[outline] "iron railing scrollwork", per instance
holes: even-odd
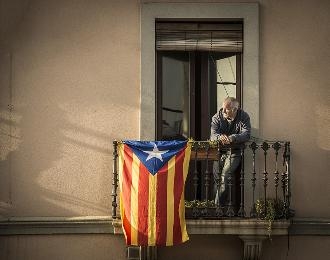
[[[278,141],[248,142],[244,144],[228,145],[223,145],[217,141],[190,141],[193,142],[188,176],[190,185],[186,185],[185,189],[186,199],[186,218],[197,219],[218,219],[233,218],[237,219],[246,218],[263,218],[267,213],[267,201],[271,200],[277,202],[277,205],[281,205],[281,209],[276,208],[277,212],[277,218],[291,218],[294,211],[290,208],[291,190],[290,146],[290,142],[282,141]],[[117,151],[118,141],[113,141],[113,161],[112,202],[112,218],[118,218],[117,212],[118,202],[118,155]],[[240,157],[240,166],[233,172],[229,171],[228,178],[222,178],[216,179],[213,175],[221,176],[221,161],[224,155],[230,155],[234,154]],[[216,203],[214,192],[225,186],[228,190],[228,198],[227,203]],[[280,162],[281,154],[283,159],[282,168]],[[229,162],[231,165],[232,161],[231,156]],[[269,178],[272,174],[275,178]],[[213,166],[218,164],[218,168]]]
[[[113,171],[112,178],[113,176],[112,183],[112,195],[111,193],[112,199],[112,217],[113,219],[117,218],[117,206],[118,206],[117,202],[117,198],[118,180],[118,153],[117,151],[118,143],[117,141],[113,141]]]

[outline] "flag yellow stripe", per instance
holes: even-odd
[[[122,229],[126,238],[127,238],[124,226],[124,224],[123,219],[125,211],[124,213],[123,199],[122,196],[123,196],[122,192],[123,186],[122,188],[123,182],[123,176],[124,158],[124,144],[120,143],[117,148],[118,156],[118,167],[119,185],[119,190],[120,194],[119,198],[120,210],[120,216],[122,220]]]
[[[182,242],[184,242],[188,240],[189,239],[186,228],[185,215],[185,210],[184,195],[184,191],[183,191],[180,202],[180,221],[182,237]],[[185,155],[183,165],[183,181],[185,182],[188,172],[189,165],[191,153],[191,149],[192,143],[188,142],[187,145],[187,147],[185,151]]]
[[[173,245],[173,235],[174,215],[174,187],[175,167],[175,156],[169,160],[168,165],[167,189],[167,228],[166,245]]]
[[[149,200],[148,212],[149,210],[148,217],[148,245],[151,246],[155,245],[156,241],[156,199],[157,193],[156,189],[157,183],[157,173],[154,177],[152,174],[149,174],[149,192],[148,196]]]
[[[139,175],[139,171],[140,161],[137,156],[133,153],[132,170],[132,174],[131,195],[131,242],[134,246],[138,244],[138,197]]]

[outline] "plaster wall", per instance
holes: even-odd
[[[0,236],[0,259],[6,260],[13,259],[37,260],[48,259],[75,259],[88,260],[92,259],[103,260],[114,260],[125,259],[125,247],[122,236],[106,235],[92,235],[31,235],[27,237],[25,236]]]
[[[263,248],[261,260],[276,259],[304,260],[313,259],[318,259],[323,260],[327,259],[330,254],[330,240],[329,236],[324,237],[318,236],[299,236],[291,237],[284,236],[280,237],[273,237],[271,241],[267,239],[263,244]]]
[[[125,248],[122,236],[106,235],[33,235],[28,237],[24,236],[0,236],[0,259],[31,259],[35,260],[48,259],[79,259],[84,260],[95,259],[99,260],[106,259],[116,260],[125,259]],[[158,249],[158,260],[169,259],[177,260],[182,259],[191,259],[195,260],[210,259],[208,260],[223,258],[221,259],[236,260],[242,258],[242,243],[237,237],[233,236],[203,235],[193,235],[188,242],[183,245],[169,248],[164,247]],[[273,237],[272,241],[266,240],[263,244],[263,248],[261,260],[279,259],[296,260],[321,259],[319,260],[327,259],[326,256],[330,254],[330,241],[329,237],[312,236],[310,237],[302,236],[290,237],[288,247],[288,238],[285,236],[281,237]]]
[[[132,1],[2,1],[1,14],[2,21],[1,25],[0,78],[0,130],[1,151],[0,156],[0,214],[5,217],[14,216],[60,216],[109,215],[112,171],[112,140],[117,139],[138,139],[139,124],[139,3]]]

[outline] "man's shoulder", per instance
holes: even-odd
[[[220,115],[219,110],[217,113],[212,116],[212,120],[220,120]]]
[[[249,119],[249,114],[242,109],[239,110],[241,116],[244,117],[248,117]]]

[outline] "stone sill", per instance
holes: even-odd
[[[255,219],[249,219],[247,220],[186,220],[187,230],[188,234],[210,234],[233,235],[254,235],[267,236],[268,234],[267,228],[269,223],[266,221]],[[277,220],[273,222],[271,235],[287,235],[290,224],[290,220]],[[112,222],[114,229],[114,234],[121,234],[123,233],[121,224],[120,220],[115,220]]]
[[[111,224],[112,218],[109,216],[87,216],[85,217],[13,217],[5,219],[4,218],[0,219],[0,235],[7,235],[38,234],[113,234],[113,228]]]
[[[0,217],[0,235],[43,234],[122,234],[122,229],[120,219],[112,220],[111,216],[85,216],[83,217],[14,217],[6,218]],[[268,235],[267,228],[268,222],[256,219],[247,219],[241,220],[237,219],[229,220],[190,220],[186,220],[188,233],[191,234],[216,234],[239,235]],[[330,235],[330,218],[317,219],[309,218],[294,218],[291,220],[278,220],[273,223],[272,230],[272,235],[285,235],[289,233],[291,235]]]
[[[330,219],[326,218],[321,219],[319,218],[292,218],[292,223],[289,229],[289,234],[292,235],[321,235],[330,236]]]
[[[266,221],[255,219],[249,219],[247,220],[190,220],[186,221],[187,226],[187,230],[189,234],[214,234],[237,235],[269,235],[267,230],[268,226],[268,221]],[[287,235],[290,224],[290,220],[275,220],[272,225],[272,235]]]

